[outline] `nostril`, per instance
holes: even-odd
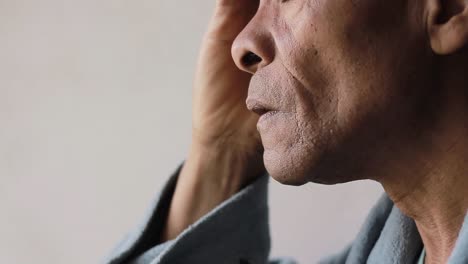
[[[259,56],[252,52],[249,52],[242,57],[242,62],[243,66],[248,67],[252,66],[256,64],[257,64],[263,60],[259,57]]]

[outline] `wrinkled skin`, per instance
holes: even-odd
[[[379,179],[389,170],[389,161],[411,154],[402,146],[424,144],[440,104],[440,92],[437,88],[437,79],[434,74],[436,58],[428,44],[423,1],[385,0],[332,0],[328,1],[306,0],[274,1],[264,0],[250,22],[238,36],[232,47],[232,55],[238,67],[253,74],[246,103],[249,109],[254,111],[261,107],[272,111],[257,124],[264,148],[264,163],[271,176],[281,183],[299,185],[309,182],[333,184],[362,179]],[[257,63],[245,62],[245,56],[250,52],[255,54],[262,60]],[[386,171],[379,170],[386,163]]]
[[[193,133],[191,150],[180,174],[172,202],[163,241],[174,238],[191,224],[265,172],[265,167],[272,177],[284,184],[299,185],[309,182],[333,184],[362,179],[371,179],[380,182],[387,195],[400,210],[415,221],[426,250],[425,263],[447,263],[468,209],[468,167],[468,76],[468,0],[217,0],[214,14],[203,42],[194,82]]]

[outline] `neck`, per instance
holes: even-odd
[[[466,191],[468,188],[467,174],[462,172],[463,171],[458,164],[451,168],[435,169],[432,173],[428,173],[419,184],[415,184],[413,190],[406,190],[406,192],[398,191],[392,186],[385,186],[386,191],[399,209],[406,215],[412,218],[415,222],[422,239],[426,252],[426,263],[447,263],[448,259],[453,251],[455,245],[468,208],[468,201]]]
[[[452,253],[468,209],[468,118],[466,96],[451,98],[450,104],[446,104],[445,114],[441,114],[436,127],[425,139],[421,140],[420,146],[415,146],[415,151],[410,154],[407,162],[396,171],[392,172],[394,176],[389,175],[380,181],[389,196],[403,213],[415,220],[419,232],[423,241],[426,252],[426,263],[446,263]]]

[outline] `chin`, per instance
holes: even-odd
[[[353,181],[357,180],[349,174],[343,173],[343,169],[334,162],[331,164],[325,161],[324,157],[320,155],[315,155],[311,154],[307,155],[289,155],[286,153],[280,153],[273,151],[264,151],[264,161],[265,167],[271,177],[278,182],[285,185],[296,186],[301,186],[308,183],[313,183],[327,185],[334,185]]]
[[[273,179],[281,184],[291,186],[301,186],[309,182],[305,181],[304,181],[292,174],[278,174],[273,172],[269,172],[272,170],[267,169],[267,170],[269,174]]]
[[[270,176],[275,180],[280,183],[286,185],[297,186],[301,186],[309,182],[306,173],[302,172],[300,167],[294,165],[287,161],[288,160],[287,156],[273,151],[264,151],[264,161],[265,167]]]

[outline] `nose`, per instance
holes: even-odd
[[[234,41],[232,47],[232,56],[238,68],[246,72],[253,74],[262,68],[268,65],[273,61],[275,52],[273,40],[266,26],[264,26],[255,16],[237,37]]]

